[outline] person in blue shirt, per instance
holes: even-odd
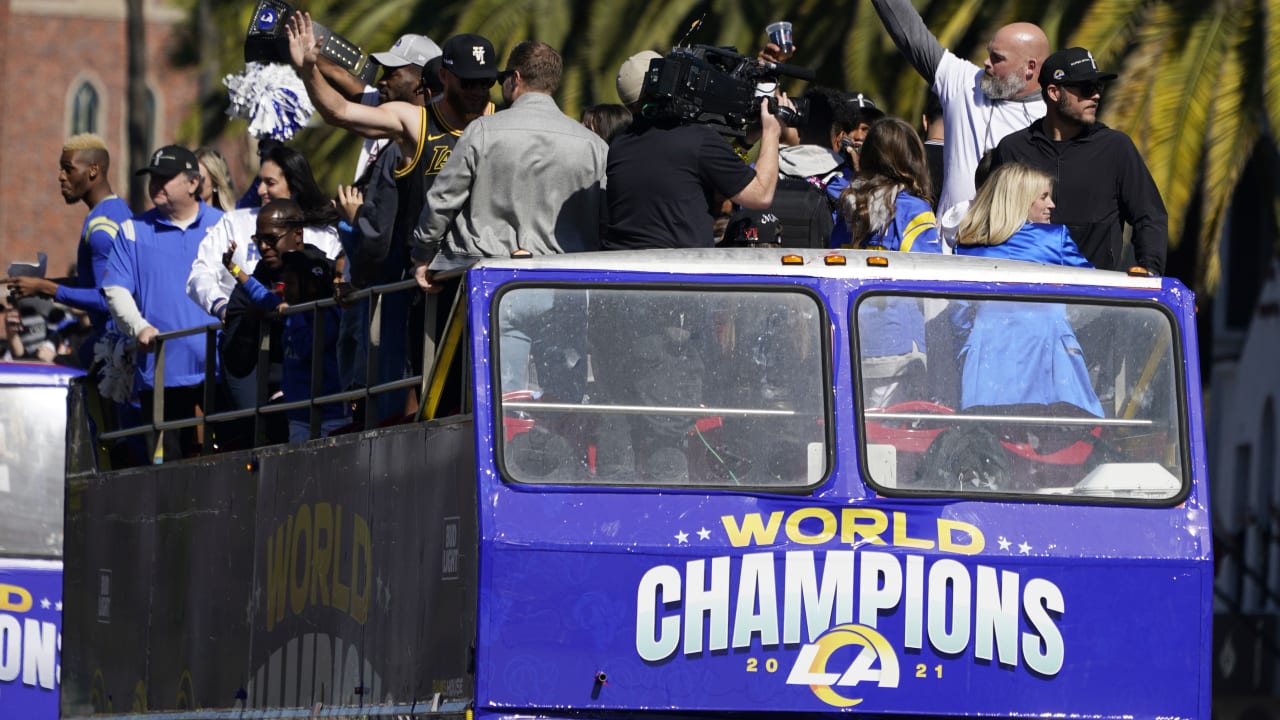
[[[155,374],[155,337],[162,332],[208,325],[210,317],[186,296],[185,281],[204,235],[224,214],[200,201],[201,178],[196,157],[190,150],[172,144],[154,152],[148,166],[138,173],[150,175],[149,194],[154,207],[121,225],[121,236],[112,251],[102,283],[108,307],[120,330],[136,341],[138,348],[146,353],[139,360],[136,383],[139,388],[145,422],[152,422],[152,400],[157,381]],[[205,373],[205,336],[197,334],[165,342],[165,374],[163,379],[166,420],[192,417],[203,402],[202,389]],[[172,433],[164,434],[163,458],[173,460],[199,450],[194,427],[182,430],[179,438]]]
[[[77,252],[76,278],[61,283],[39,277],[18,277],[6,279],[13,296],[45,295],[66,306],[85,311],[92,325],[93,333],[80,344],[78,360],[82,368],[89,369],[93,363],[95,343],[105,332],[110,318],[105,300],[100,291],[102,278],[113,246],[120,231],[120,225],[131,218],[132,213],[127,204],[113,193],[109,180],[110,159],[106,144],[101,137],[91,134],[81,134],[70,137],[63,146],[59,162],[59,182],[62,196],[68,205],[84,202],[91,209],[83,224]]]
[[[1067,316],[1066,304],[986,301],[972,305],[969,315],[959,321],[961,327],[970,326],[961,352],[961,408],[966,409],[1000,406],[1051,406],[1064,404],[1101,418],[1104,410],[1091,384],[1083,352]],[[956,254],[1008,259],[1084,268],[1093,267],[1076,246],[1065,226],[1048,223],[1053,206],[1051,178],[1047,173],[1016,162],[998,167],[985,182],[958,228]]]
[[[932,196],[923,145],[914,129],[900,118],[884,118],[873,123],[859,151],[859,174],[840,199],[840,210],[851,235],[844,247],[885,251],[942,253],[942,246],[930,200]],[[902,400],[923,399],[926,394],[925,316],[920,299],[875,297],[859,303],[857,319],[864,401],[868,407],[882,408]]]

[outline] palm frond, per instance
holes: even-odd
[[[1237,6],[1227,18],[1234,41],[1221,60],[1220,76],[1213,95],[1205,153],[1202,206],[1202,223],[1198,233],[1197,258],[1197,273],[1192,285],[1197,292],[1212,293],[1220,280],[1219,246],[1229,207],[1246,165],[1261,135],[1261,116],[1257,109],[1257,85],[1248,81],[1260,43],[1256,34],[1255,17],[1251,8]]]
[[[1070,33],[1064,47],[1080,46],[1090,50],[1103,68],[1118,66],[1121,57],[1132,40],[1138,19],[1142,17],[1146,0],[1110,0],[1106,2],[1095,2],[1089,3],[1078,24]]]
[[[1263,52],[1263,70],[1262,74],[1263,90],[1262,95],[1268,123],[1272,133],[1280,133],[1280,0],[1258,0],[1260,13],[1263,19],[1263,37],[1265,42]]]
[[[1191,25],[1181,53],[1170,57],[1172,68],[1161,73],[1167,78],[1153,93],[1150,144],[1147,149],[1147,161],[1168,208],[1171,243],[1177,244],[1196,183],[1206,136],[1210,109],[1221,64],[1231,37],[1225,11],[1219,7],[1196,18]]]

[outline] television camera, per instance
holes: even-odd
[[[807,68],[779,63],[765,62],[739,54],[735,48],[704,45],[677,46],[665,57],[652,60],[645,77],[640,96],[643,116],[654,119],[668,119],[721,126],[726,134],[743,135],[751,124],[758,121],[760,102],[768,102],[770,110],[790,127],[803,123],[807,114],[807,103],[802,99],[793,99],[795,109],[779,106],[772,95],[762,95],[757,92],[758,83],[776,82],[781,75],[811,81],[815,74]]]

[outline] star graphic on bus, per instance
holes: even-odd
[[[1011,543],[1008,539],[1003,536],[998,537],[998,543],[1001,550],[1009,550]]]
[[[1024,541],[1018,545],[1021,554],[1030,554],[1031,546]]]
[[[684,531],[680,531],[674,536],[678,544],[687,544],[689,536]]]
[[[710,535],[711,531],[704,527],[703,527],[696,532],[700,540],[709,540]]]
[[[51,605],[52,605],[51,601],[47,598],[43,598],[40,604],[42,609],[46,610],[50,609]]]

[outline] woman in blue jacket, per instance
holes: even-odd
[[[1090,381],[1084,356],[1067,316],[1066,304],[985,301],[974,304],[971,319],[961,326],[972,324],[959,356],[962,365],[961,402],[962,409],[997,406],[1049,406],[1064,403],[1099,417],[1105,414]],[[1001,258],[1085,268],[1092,267],[1073,242],[1065,226],[1048,223],[1053,204],[1051,178],[1044,172],[1017,163],[999,166],[983,185],[958,229],[956,254]]]

